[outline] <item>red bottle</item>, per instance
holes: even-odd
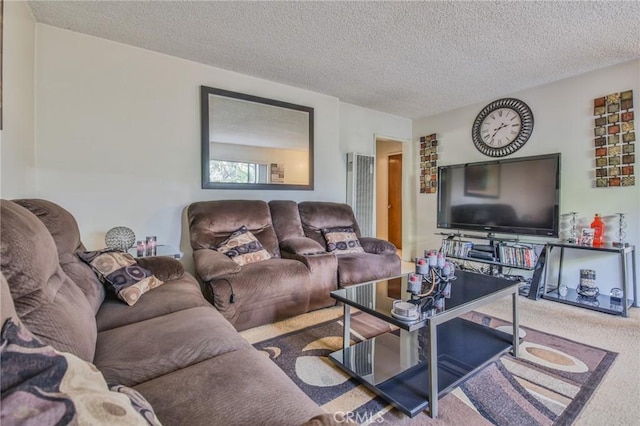
[[[601,218],[599,214],[595,214],[594,219],[590,226],[594,230],[593,247],[602,247],[604,244],[604,223]]]

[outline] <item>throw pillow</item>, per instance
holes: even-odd
[[[270,259],[271,255],[268,252],[246,226],[243,226],[235,231],[225,240],[216,246],[216,250],[228,256],[235,262],[242,266],[248,264]]]
[[[323,228],[322,232],[327,244],[327,252],[335,252],[336,254],[359,253],[364,253],[364,249],[362,248],[354,230],[352,227],[336,227],[332,228]]]
[[[144,293],[163,284],[163,282],[157,278],[148,270],[138,265],[135,260],[130,254],[112,250],[77,252],[78,257],[91,266],[94,271],[109,290],[113,291],[118,297],[130,306],[134,305]]]
[[[109,425],[117,424],[136,425],[160,425],[159,421],[153,412],[140,415],[127,395],[110,391],[104,378],[95,366],[69,353],[59,352],[50,346],[46,345],[28,331],[17,318],[11,317],[3,325],[0,338],[1,400],[2,409],[0,420],[3,426],[16,425],[37,425],[72,424]]]
[[[129,399],[133,408],[137,412],[151,425],[162,425],[155,414],[151,405],[139,392],[134,389],[121,385],[114,385],[109,388],[112,392],[117,392],[126,395]]]

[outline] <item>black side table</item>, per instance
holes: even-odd
[[[637,281],[635,251],[635,246],[618,247],[609,244],[599,247],[585,246],[559,242],[550,242],[545,245],[547,264],[545,268],[543,298],[554,301],[607,313],[621,315],[626,317],[630,306],[638,307],[637,290]],[[567,289],[567,296],[561,296],[559,290],[561,279],[565,249],[594,251],[605,254],[614,254],[619,256],[622,279],[622,296],[620,301],[607,295],[600,294],[594,297],[583,297],[573,289]],[[549,273],[549,261],[551,250],[555,247],[560,248],[560,258],[557,284],[550,286],[548,277]],[[632,291],[633,299],[629,299],[628,289],[629,279],[628,256],[631,256]]]

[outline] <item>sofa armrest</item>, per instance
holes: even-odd
[[[359,239],[362,246],[365,252],[369,253],[380,254],[390,253],[391,254],[397,254],[397,248],[391,243],[387,241],[376,238],[370,237],[360,237]]]
[[[241,266],[225,255],[217,251],[209,249],[200,249],[193,252],[195,268],[197,273],[204,282],[208,282],[217,278],[238,272],[241,270]]]
[[[155,257],[137,258],[136,261],[138,265],[148,270],[160,280],[164,282],[181,278],[185,272],[183,264],[175,258],[164,256],[159,257]]]
[[[296,237],[294,238],[290,238],[285,240],[280,243],[280,249],[287,252],[304,256],[309,255],[322,254],[326,253],[326,249],[320,244],[314,240],[310,238],[304,237]]]

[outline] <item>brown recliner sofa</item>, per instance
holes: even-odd
[[[1,238],[2,326],[8,317],[16,315],[33,334],[59,351],[69,352],[96,366],[108,383],[129,386],[140,392],[152,405],[159,420],[167,425],[186,424],[190,425],[301,424],[323,413],[277,366],[243,339],[226,319],[204,299],[197,281],[182,270],[179,261],[167,258],[156,258],[145,265],[165,283],[145,294],[131,307],[106,292],[91,267],[79,260],[76,251],[84,250],[76,221],[70,213],[53,203],[42,200],[2,200],[0,206]],[[3,415],[14,407],[3,405]]]
[[[187,209],[188,223],[196,273],[202,279],[205,295],[237,329],[241,330],[335,304],[329,293],[339,287],[399,275],[401,271],[401,262],[392,243],[378,239],[362,237],[350,206],[345,204],[324,202],[304,202],[299,204],[289,200],[278,200],[267,202],[259,200],[218,200],[192,203]],[[268,259],[241,266],[215,249],[241,226],[246,226],[272,257]],[[338,254],[327,252],[327,245],[321,233],[323,227],[353,227],[366,253]]]
[[[283,257],[280,250],[280,245],[273,226],[270,210],[266,202],[258,200],[224,200],[191,203],[187,211],[191,244],[193,251],[195,270],[204,283],[203,291],[207,297],[239,331],[307,312],[312,309],[329,306],[335,303],[329,296],[329,291],[336,288],[334,273],[336,266],[336,259],[313,241],[306,239],[290,242],[307,255],[303,258],[299,256]],[[241,266],[225,255],[215,250],[216,246],[242,226],[246,226],[272,257],[269,259]]]
[[[338,254],[337,277],[340,287],[399,275],[401,271],[401,260],[394,245],[387,241],[372,237],[363,237],[351,207],[344,203],[316,202],[307,201],[297,204],[301,223],[305,236],[325,246],[322,228],[348,227],[353,228],[365,253],[356,253]]]

